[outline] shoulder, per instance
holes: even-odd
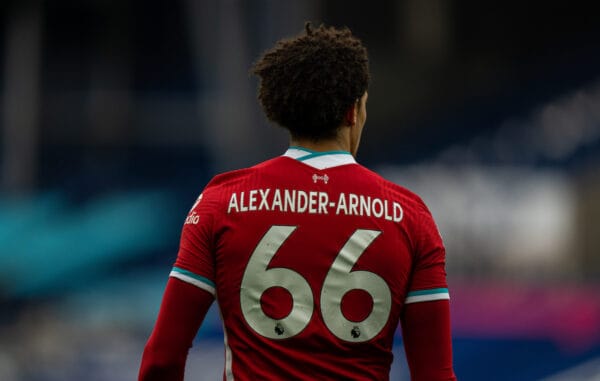
[[[403,217],[404,225],[409,235],[414,248],[420,248],[435,245],[443,247],[443,241],[432,214],[428,207],[421,197],[416,193],[407,188],[392,182],[384,178],[378,174],[365,168],[371,175],[379,181],[384,192],[392,199],[400,204],[403,212]]]
[[[396,200],[397,200],[404,204],[403,206],[410,206],[424,213],[430,214],[429,210],[420,196],[411,190],[405,187],[395,183],[385,178],[376,172],[361,165],[359,166],[363,172],[363,177],[369,179],[369,181],[374,181],[378,183],[383,192],[389,195]]]
[[[217,193],[229,188],[234,188],[247,181],[257,175],[267,170],[279,161],[280,157],[276,157],[250,167],[224,172],[216,175],[209,181],[204,190],[204,193]]]
[[[252,180],[256,175],[272,164],[278,158],[275,158],[258,164],[254,166],[225,172],[215,175],[204,187],[189,212],[188,217],[196,213],[211,214],[223,210],[223,205],[227,202],[232,191],[241,187],[247,182]]]

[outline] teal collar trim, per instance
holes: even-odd
[[[331,154],[346,154],[351,155],[350,152],[342,150],[326,151],[317,151],[309,149],[304,147],[298,146],[290,146],[289,149],[303,151],[315,156],[319,156]]]
[[[344,151],[329,151],[325,152],[317,152],[304,156],[297,158],[297,160],[304,161],[317,157],[324,157],[322,156],[341,154],[346,155],[350,155],[348,152]]]
[[[285,153],[283,156],[289,157],[295,159],[315,168],[320,169],[324,169],[347,164],[355,164],[356,162],[353,156],[348,151],[331,151],[319,152],[304,148],[305,147],[291,146]]]

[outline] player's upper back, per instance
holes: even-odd
[[[219,175],[205,189],[200,203],[193,208],[190,216],[198,216],[201,222],[192,217],[189,235],[194,237],[181,246],[200,253],[178,261],[179,266],[208,281],[215,287],[228,338],[226,375],[240,379],[386,379],[391,361],[391,345],[403,304],[410,301],[412,290],[439,290],[445,288],[445,274],[440,274],[433,284],[425,284],[416,273],[421,253],[436,252],[441,254],[426,259],[428,267],[441,261],[443,273],[443,246],[429,213],[420,199],[410,192],[389,182],[358,164],[348,152],[315,153],[299,148],[290,148],[285,155],[246,169]]]

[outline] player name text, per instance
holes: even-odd
[[[379,218],[399,223],[403,217],[403,209],[398,202],[352,193],[341,193],[335,198],[331,199],[327,192],[319,191],[310,191],[266,188],[231,193],[227,213],[234,213],[256,211],[275,211],[289,213],[330,214],[352,216],[363,216]]]

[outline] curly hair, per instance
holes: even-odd
[[[338,29],[321,25],[314,30],[308,21],[305,25],[305,32],[293,38],[280,40],[255,63],[251,71],[260,78],[258,97],[268,119],[289,130],[293,138],[308,138],[313,141],[335,137],[347,111],[367,90],[370,77],[369,72],[367,51],[360,40],[354,36],[348,28]]]

